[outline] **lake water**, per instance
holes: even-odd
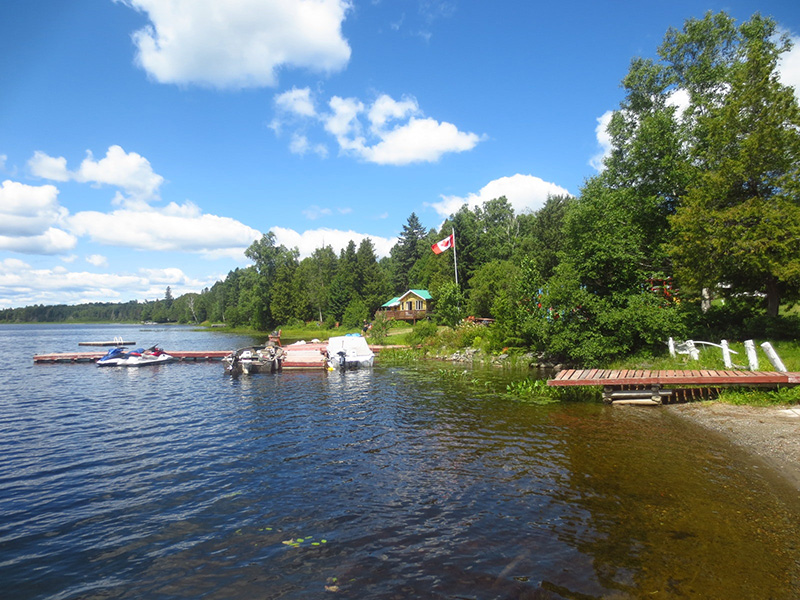
[[[800,501],[796,492],[724,440],[661,408],[604,406],[600,402],[535,406],[504,394],[506,383],[521,374],[494,369],[452,376],[449,364],[425,363],[345,373],[290,372],[233,379],[224,375],[220,362],[167,364],[139,369],[99,368],[91,364],[32,364],[33,353],[78,350],[77,342],[124,336],[142,346],[158,344],[167,349],[228,349],[252,343],[251,339],[181,327],[41,326],[0,326],[0,597],[5,599],[194,598],[220,599],[379,598],[483,599],[800,598]]]

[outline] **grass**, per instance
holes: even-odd
[[[722,370],[726,369],[723,360],[722,350],[718,347],[697,345],[700,352],[699,360],[693,360],[687,355],[679,355],[672,357],[665,351],[663,355],[656,356],[648,355],[636,355],[613,362],[605,367],[611,369],[631,369],[636,368],[658,370],[681,369],[693,369]],[[788,342],[773,342],[772,346],[786,367],[788,371],[800,371],[800,343],[793,341]],[[748,369],[748,361],[743,342],[729,342],[730,350],[737,352],[730,357],[737,368]],[[759,370],[770,371],[774,369],[760,345],[763,342],[756,340],[755,344],[759,363]]]

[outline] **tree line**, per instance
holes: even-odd
[[[453,326],[469,315],[496,319],[481,337],[494,348],[519,347],[542,351],[574,362],[591,363],[663,346],[668,337],[797,335],[788,311],[800,297],[800,108],[793,89],[780,83],[778,60],[792,46],[773,20],[757,14],[739,25],[723,11],[686,21],[682,29],[669,29],[654,59],[634,58],[622,84],[626,96],[610,121],[611,150],[600,173],[585,181],[578,196],[551,196],[538,211],[517,214],[504,196],[475,207],[464,206],[436,229],[425,229],[412,212],[389,256],[378,260],[371,241],[351,242],[338,254],[327,245],[300,261],[298,251],[277,244],[271,231],[245,251],[254,265],[230,272],[226,278],[200,293],[141,305],[115,305],[118,316],[141,308],[141,318],[196,322],[211,321],[266,330],[282,325],[312,321],[356,327],[390,298],[412,288],[429,289],[435,301],[441,323]],[[459,285],[455,283],[452,250],[436,256],[429,247],[455,230]],[[0,311],[1,320],[22,320],[51,306]]]

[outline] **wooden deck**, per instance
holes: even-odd
[[[603,400],[614,403],[661,404],[663,400],[672,396],[687,396],[687,390],[669,389],[678,386],[700,386],[710,391],[724,386],[737,387],[767,387],[792,386],[800,384],[800,372],[741,371],[715,370],[604,370],[600,369],[578,370],[561,370],[556,376],[546,382],[550,386],[603,386]],[[697,397],[697,393],[690,396]]]
[[[620,385],[643,385],[650,386],[655,384],[664,386],[683,385],[718,385],[737,386],[770,385],[800,385],[800,372],[737,371],[699,370],[573,370],[561,370],[555,377],[546,383],[551,386],[597,386]]]

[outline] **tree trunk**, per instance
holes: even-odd
[[[766,283],[767,311],[768,316],[773,317],[777,317],[779,312],[780,298],[780,294],[778,282],[774,277],[770,277]]]

